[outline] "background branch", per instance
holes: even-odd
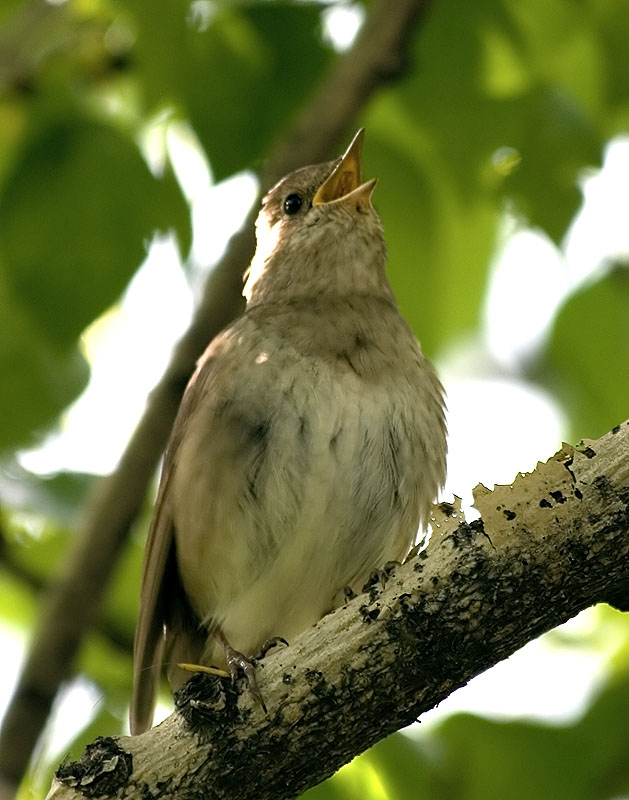
[[[256,212],[253,208],[206,284],[204,295],[191,324],[177,346],[165,374],[151,394],[146,409],[114,473],[101,481],[87,503],[74,545],[58,581],[48,592],[22,673],[0,730],[0,781],[9,797],[21,778],[61,683],[71,675],[74,658],[83,635],[92,626],[103,591],[131,526],[138,513],[173,422],[181,396],[196,359],[216,333],[241,310],[241,277],[254,249],[253,223]],[[357,112],[383,81],[402,71],[414,25],[427,5],[426,0],[399,0],[394,4],[382,0],[373,7],[353,47],[336,61],[315,96],[284,138],[274,148],[262,173],[263,187],[294,168],[329,157],[344,133],[353,126]]]
[[[474,499],[482,518],[472,523],[437,521],[428,548],[383,581],[318,623],[288,648],[272,653],[259,666],[261,684],[270,712],[266,717],[246,693],[239,697],[227,681],[196,675],[176,697],[176,711],[162,724],[142,736],[99,740],[88,748],[82,761],[60,767],[49,797],[58,800],[92,796],[185,798],[193,795],[234,800],[291,798],[329,776],[344,763],[390,733],[409,723],[469,680],[547,630],[562,623],[587,606],[612,598],[625,586],[629,562],[629,420],[599,440],[565,448],[534,471],[492,491],[478,486]]]

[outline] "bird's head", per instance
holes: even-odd
[[[296,170],[277,183],[264,198],[256,224],[257,249],[249,270],[243,293],[250,305],[262,302],[280,302],[313,294],[329,293],[340,295],[359,293],[390,293],[385,273],[386,249],[380,220],[370,200],[377,180],[362,182],[361,147],[364,132],[362,128],[355,136],[344,155],[333,161]]]

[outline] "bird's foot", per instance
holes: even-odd
[[[366,583],[362,588],[362,592],[367,592],[375,588],[384,589],[388,580],[394,572],[397,567],[401,566],[400,562],[394,561],[387,561],[383,567],[375,570],[371,573]]]
[[[255,659],[246,657],[245,655],[234,649],[227,643],[224,648],[228,669],[231,676],[232,682],[237,678],[239,670],[243,672],[251,695],[258,701],[265,713],[267,712],[267,708],[259,688],[255,668]]]
[[[265,713],[267,713],[267,708],[259,688],[256,675],[255,668],[256,659],[245,655],[231,646],[220,630],[216,630],[215,635],[222,646],[230,675],[233,683],[236,680],[239,670],[243,671],[250,692],[260,705]]]
[[[270,650],[279,644],[283,644],[285,646],[289,646],[289,643],[282,637],[276,636],[268,639],[264,642],[259,650],[252,659],[254,663],[264,658],[268,652]]]

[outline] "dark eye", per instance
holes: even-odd
[[[289,195],[285,198],[283,206],[284,212],[288,215],[292,215],[297,214],[302,206],[303,202],[303,198],[298,193],[294,193]]]

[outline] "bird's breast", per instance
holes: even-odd
[[[371,360],[381,357],[361,328],[333,343],[327,339],[318,353],[311,341],[305,349],[300,331],[283,331],[275,337],[245,337],[237,368],[229,361],[230,379],[221,382],[219,374],[207,403],[199,403],[180,448],[174,495],[187,500],[173,509],[182,581],[202,620],[215,620],[236,637],[234,647],[250,647],[254,631],[264,627],[264,635],[290,635],[317,620],[346,585],[358,590],[371,571],[389,560],[402,558],[414,538],[422,514],[438,488],[440,466],[426,464],[430,448],[424,429],[430,413],[437,413],[440,400],[433,398],[434,411],[421,410],[422,399],[417,394],[424,362],[417,361],[418,348],[412,337],[406,344],[412,359],[375,371]],[[401,356],[399,341],[393,362]]]

